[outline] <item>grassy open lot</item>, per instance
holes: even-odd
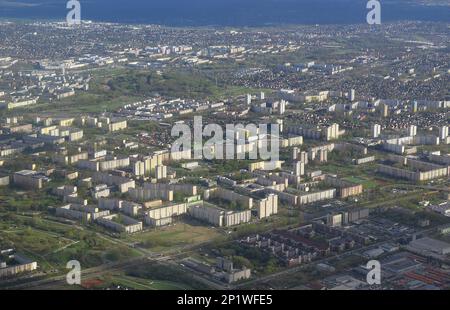
[[[75,243],[75,241],[52,234],[47,232],[34,229],[30,227],[18,227],[16,228],[1,230],[0,244],[5,245],[13,246],[18,252],[22,253],[28,257],[38,261],[43,269],[55,268],[53,261],[46,258],[57,250]]]
[[[116,243],[106,238],[102,238],[94,232],[88,232],[84,228],[53,222],[36,216],[32,217],[8,214],[9,215],[2,214],[0,217],[0,247],[12,247],[37,261],[41,271],[46,272],[56,270],[60,271],[65,269],[67,262],[71,260],[79,260],[83,268],[88,268],[100,265],[104,263],[118,261],[139,255],[140,253],[124,245]]]
[[[41,102],[29,108],[32,112],[47,113],[56,113],[67,116],[82,113],[98,113],[106,111],[113,111],[128,103],[136,102],[152,96],[159,95],[175,98],[184,98],[218,100],[241,95],[259,90],[224,84],[218,85],[214,78],[189,70],[167,70],[162,75],[150,70],[132,70],[124,68],[116,68],[91,71],[92,79],[89,90],[85,92],[80,91],[74,96],[50,102]]]
[[[326,173],[338,174],[337,175],[345,180],[355,183],[363,185],[364,189],[369,190],[375,189],[386,183],[382,176],[376,173],[376,166],[373,164],[369,164],[358,166],[353,165],[343,162],[334,161],[330,161],[325,164],[318,165],[314,168],[324,171]]]
[[[152,276],[153,273],[148,274],[143,274],[142,277],[138,274],[135,276],[129,275],[127,271],[119,271],[102,274],[103,275],[85,279],[82,280],[81,286],[70,286],[66,284],[62,284],[57,287],[59,289],[72,290],[93,289],[97,290],[114,289],[141,290],[190,290],[194,289],[187,283],[189,282],[183,283],[176,281],[176,276],[171,280],[159,280],[161,274],[156,273]],[[160,269],[165,267],[159,266]]]
[[[105,277],[102,286],[118,286],[125,287],[130,289],[143,290],[188,290],[192,288],[186,284],[170,281],[159,280],[145,279],[122,274],[118,275],[113,275],[109,277]]]
[[[124,272],[124,276],[119,277],[119,280],[123,280],[137,282],[142,285],[153,287],[155,289],[208,289],[209,287],[202,282],[200,282],[193,277],[190,273],[185,272],[185,270],[176,265],[172,265],[153,262],[149,262],[145,264],[128,268]]]
[[[357,184],[362,184],[364,189],[373,189],[378,187],[379,185],[376,181],[363,178],[362,177],[350,176],[343,179]]]
[[[66,98],[52,103],[42,103],[35,106],[31,107],[31,111],[44,113],[48,112],[55,113],[66,116],[75,116],[81,113],[98,113],[106,111],[113,111],[126,104],[138,101],[142,99],[141,97],[133,96],[124,96],[118,95],[113,97],[108,94],[88,92],[80,93],[74,96]]]
[[[5,187],[0,189],[0,212],[9,211],[23,212],[32,211],[34,212],[47,210],[47,206],[53,206],[59,203],[58,199],[50,195],[45,192],[40,192],[16,190],[9,187]]]
[[[158,229],[153,231],[140,233],[135,235],[127,236],[127,241],[137,243],[142,247],[154,251],[162,251],[172,249],[175,247],[179,247],[201,243],[212,240],[220,236],[219,231],[213,228],[203,226],[196,223],[178,223],[175,225]]]

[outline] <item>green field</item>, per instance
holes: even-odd
[[[354,183],[363,185],[364,189],[373,189],[378,187],[380,185],[376,182],[371,180],[369,180],[359,177],[352,176],[350,177],[342,178],[345,180]]]
[[[86,231],[82,228],[54,222],[41,218],[35,217],[3,215],[0,219],[0,247],[11,247],[31,258],[35,259],[38,263],[40,270],[45,272],[64,269],[68,261],[73,260],[79,260],[83,268],[98,266],[105,263],[118,261],[138,256],[139,252],[130,248],[125,245],[114,242],[106,238],[102,238],[95,233]]]
[[[188,290],[192,288],[185,284],[169,281],[153,280],[143,279],[131,276],[123,275],[114,275],[105,283],[109,283],[112,285],[118,285],[132,289],[141,290]]]
[[[29,258],[31,258],[40,262],[40,267],[44,269],[55,269],[55,261],[48,257],[59,250],[74,245],[76,241],[61,237],[57,235],[43,231],[37,230],[30,227],[17,227],[19,228],[1,229],[0,244],[14,247],[19,253],[22,253]]]
[[[140,247],[154,251],[163,251],[179,247],[198,244],[212,240],[220,236],[220,233],[215,229],[203,226],[183,223],[176,223],[178,224],[148,232],[145,232],[133,235],[127,236],[127,241],[130,242],[138,243]]]

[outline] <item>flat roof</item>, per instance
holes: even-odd
[[[419,239],[410,242],[410,246],[412,246],[423,250],[427,250],[435,252],[438,252],[439,254],[446,253],[450,253],[450,244],[442,241],[426,237]]]

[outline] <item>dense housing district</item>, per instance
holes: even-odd
[[[83,271],[81,288],[170,289],[448,289],[450,284],[450,99],[449,32],[447,24],[410,22],[384,24],[374,29],[366,25],[342,26],[286,26],[282,29],[167,28],[163,26],[86,23],[72,27],[56,22],[0,22],[0,288],[71,288],[65,281],[67,261],[79,260]],[[172,148],[177,138],[171,130],[177,126],[194,130],[196,119],[202,119],[203,143],[210,138],[203,128],[212,123],[224,128],[219,142],[201,146],[202,157],[196,156],[197,148]],[[367,262],[374,259],[381,261],[383,282],[375,286],[366,283]],[[250,156],[268,145],[279,145],[279,156],[273,160]],[[210,156],[233,146],[226,160]],[[262,124],[279,131],[263,132]]]

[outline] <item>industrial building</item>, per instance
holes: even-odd
[[[426,237],[414,240],[409,243],[408,248],[410,250],[422,254],[426,256],[433,256],[433,254],[444,255],[450,254],[450,244],[442,241]]]

